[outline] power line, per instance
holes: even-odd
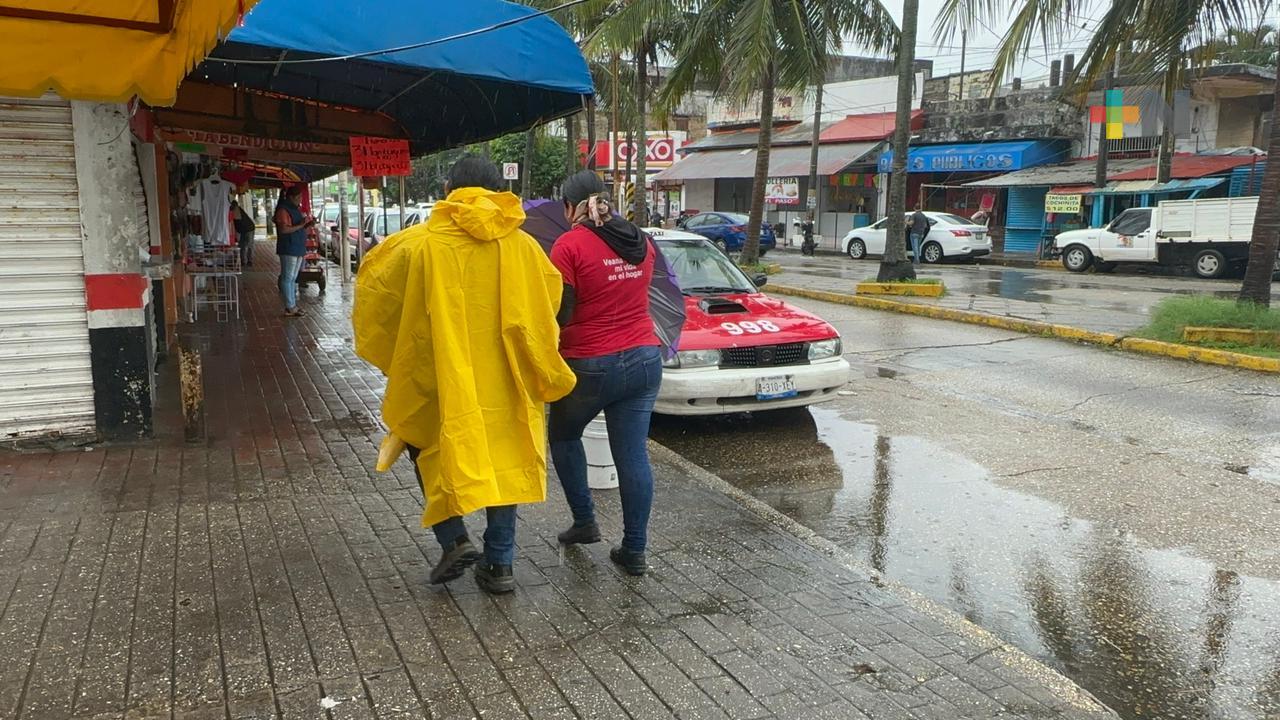
[[[491,32],[512,26],[587,2],[589,0],[570,0],[558,6],[472,30],[437,39],[379,50],[361,52],[338,56],[328,56],[319,58],[266,60],[218,58],[210,57],[209,60],[228,64],[251,65],[286,65],[342,61],[386,55],[434,46]]]

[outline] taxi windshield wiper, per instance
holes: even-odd
[[[714,294],[751,292],[748,290],[727,286],[695,286],[681,289],[684,294]]]

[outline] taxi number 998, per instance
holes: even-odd
[[[780,328],[771,321],[764,320],[759,322],[747,321],[737,323],[727,322],[721,324],[721,328],[729,334],[735,336],[740,336],[746,334],[750,334],[773,333],[780,332]]]

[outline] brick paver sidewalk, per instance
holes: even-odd
[[[479,591],[470,576],[440,588],[425,580],[439,549],[418,521],[422,503],[407,462],[385,476],[371,473],[380,431],[375,420],[382,380],[353,357],[343,295],[334,276],[324,303],[313,301],[306,321],[286,321],[278,315],[270,268],[248,282],[249,314],[245,323],[202,327],[192,342],[204,349],[212,435],[207,446],[185,446],[169,434],[136,446],[0,456],[0,718],[351,718],[370,717],[701,718],[1096,718],[1113,716],[1069,683],[972,628],[876,582],[702,480],[679,459],[660,454],[650,577],[635,580],[619,573],[607,560],[608,543],[561,552],[554,537],[569,517],[553,478],[548,504],[521,508],[515,594],[495,599]],[[600,493],[602,523],[609,538],[620,536],[616,493]]]

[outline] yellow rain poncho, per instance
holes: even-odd
[[[562,398],[572,390],[576,377],[558,353],[559,330],[555,317],[561,299],[562,279],[536,241],[519,229],[526,218],[518,198],[510,193],[465,187],[435,205],[428,222],[393,235],[368,253],[358,273],[353,321],[357,354],[386,373],[388,383],[383,405],[383,419],[395,437],[421,450],[418,460],[426,501],[424,527],[486,507],[544,501],[546,489],[546,445],[544,404]]]

